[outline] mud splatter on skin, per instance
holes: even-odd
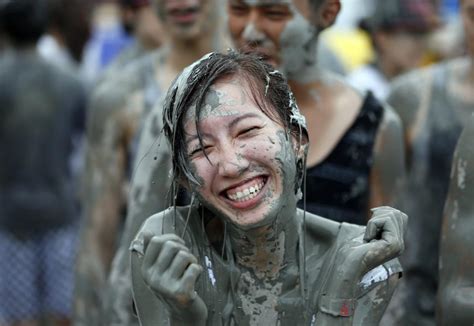
[[[289,4],[291,12],[293,13],[293,19],[289,21],[280,37],[281,56],[282,60],[281,69],[288,79],[306,83],[317,80],[320,73],[316,63],[317,51],[317,42],[320,30],[309,22],[296,8],[292,3]]]
[[[470,325],[474,319],[474,311],[465,307],[472,307],[474,303],[474,289],[472,285],[474,281],[474,275],[472,271],[474,267],[474,257],[472,249],[474,245],[474,239],[472,235],[474,231],[474,223],[473,219],[474,205],[472,193],[474,189],[474,171],[472,167],[474,160],[474,147],[471,142],[474,137],[474,116],[471,116],[458,142],[454,156],[452,167],[452,176],[445,207],[440,250],[440,277],[437,313],[439,325]]]
[[[463,84],[460,72],[470,71],[472,59],[467,57],[447,61],[427,69],[418,70],[399,78],[393,85],[388,102],[398,113],[404,126],[409,168],[403,191],[404,195],[399,205],[411,216],[418,216],[410,220],[407,243],[411,243],[405,256],[410,257],[407,269],[421,271],[421,273],[405,274],[406,294],[414,299],[401,308],[408,314],[420,314],[419,307],[426,306],[434,307],[437,301],[452,300],[450,294],[444,292],[443,285],[438,286],[438,299],[432,290],[442,277],[438,278],[439,239],[451,232],[461,239],[461,228],[459,222],[452,231],[451,214],[456,211],[453,198],[445,206],[446,194],[451,175],[451,186],[461,190],[457,185],[463,186],[463,180],[456,175],[450,174],[452,162],[457,166],[457,160],[452,161],[454,149],[463,126],[469,121],[464,114],[473,112],[474,105],[472,101],[453,90]],[[444,270],[450,270],[445,277],[451,281],[451,276],[457,273],[452,267],[458,259],[450,252],[445,257]],[[447,242],[450,246],[459,242],[451,237]],[[446,325],[454,325],[462,323],[451,320]],[[454,316],[453,310],[448,309],[445,314]],[[449,220],[449,223],[443,222],[443,212],[445,212],[444,218]],[[439,320],[450,320],[446,315]],[[434,323],[434,311],[430,313]],[[441,224],[445,230],[441,234]],[[463,197],[458,195],[458,201]],[[457,292],[450,289],[449,292]]]
[[[294,245],[297,241],[298,234],[294,214],[297,199],[294,192],[296,176],[296,161],[293,138],[289,137],[289,132],[277,127],[275,136],[267,136],[268,146],[263,146],[268,149],[273,149],[274,153],[270,160],[266,155],[260,154],[267,162],[271,162],[275,171],[271,173],[271,179],[267,186],[259,207],[268,207],[263,218],[257,222],[250,225],[240,225],[240,221],[245,221],[245,216],[247,212],[236,209],[230,209],[233,218],[209,201],[203,194],[203,190],[206,186],[206,180],[200,175],[196,163],[189,159],[189,166],[199,185],[192,185],[193,190],[197,195],[198,200],[211,212],[226,223],[231,249],[242,272],[235,299],[242,308],[243,313],[254,323],[272,320],[276,322],[278,314],[274,307],[281,292],[283,281],[280,277],[280,270],[296,259],[296,251]],[[256,175],[270,173],[272,168],[265,166],[253,158],[259,147],[239,146],[234,158],[236,162],[229,162],[235,165],[238,175]],[[234,105],[246,104],[246,100],[239,101],[225,93],[214,88],[206,98],[200,119],[201,123],[205,118],[228,116],[221,114]],[[189,111],[186,115],[190,122],[194,121],[194,113]],[[193,149],[189,149],[187,154],[192,153]],[[287,248],[287,244],[291,244],[292,248]]]
[[[80,241],[77,257],[77,265],[80,270],[76,277],[78,292],[75,301],[84,303],[84,313],[79,313],[77,318],[87,320],[92,324],[96,324],[92,320],[99,315],[98,310],[100,306],[97,301],[103,294],[112,259],[117,248],[119,231],[127,196],[128,178],[127,171],[133,164],[131,159],[134,155],[134,145],[141,122],[141,117],[159,97],[158,89],[156,94],[150,90],[154,87],[147,78],[153,62],[163,57],[164,52],[160,50],[139,60],[116,74],[120,77],[101,81],[94,90],[89,106],[89,119],[83,189],[84,226],[80,237],[88,241]],[[110,299],[108,294],[104,297],[107,302],[120,302]],[[131,193],[132,199],[143,196]],[[147,131],[158,132],[158,130],[147,127]],[[143,188],[143,194],[147,188]]]
[[[260,284],[256,281],[254,276],[249,272],[243,272],[240,278],[239,285],[237,290],[242,294],[239,297],[243,312],[250,320],[250,325],[261,325],[266,324],[275,326],[278,319],[278,312],[274,309],[277,305],[278,299],[281,294],[282,288],[282,283],[272,284]]]
[[[302,227],[305,215],[296,209],[295,181],[298,177],[296,152],[300,153],[289,132],[281,128],[276,128],[262,135],[259,144],[248,142],[248,146],[242,146],[238,143],[224,154],[229,155],[231,163],[236,167],[237,174],[254,173],[267,173],[272,169],[272,178],[276,180],[267,185],[264,198],[263,219],[249,225],[241,225],[238,221],[244,221],[248,213],[237,210],[229,210],[211,197],[206,198],[213,202],[206,202],[201,193],[209,178],[205,179],[206,172],[200,177],[198,173],[203,166],[190,162],[192,173],[200,181],[192,185],[203,208],[185,207],[189,212],[193,211],[188,235],[205,238],[204,228],[193,224],[193,220],[199,220],[199,216],[224,221],[224,245],[220,251],[213,242],[211,247],[202,244],[209,243],[198,238],[192,247],[200,252],[193,253],[200,258],[209,256],[215,269],[215,278],[200,277],[199,282],[203,279],[213,284],[199,286],[197,291],[207,303],[214,302],[209,310],[210,316],[208,322],[212,323],[218,319],[239,324],[259,323],[264,324],[277,324],[281,317],[286,325],[293,320],[307,323],[314,316],[312,311],[306,315],[313,307],[306,306],[305,291],[313,293],[306,285],[318,287],[317,277],[325,261],[321,257],[327,248],[325,241],[332,242],[336,232],[331,231],[335,224],[319,221],[312,216],[312,223],[319,224],[314,229],[317,240],[311,239],[311,254],[305,251],[305,239],[306,229]],[[205,111],[214,117],[222,113],[215,105],[220,102],[217,90]],[[302,126],[304,121],[300,116],[295,105],[292,109],[291,122]],[[222,308],[227,296],[226,308],[230,309],[233,316],[224,317],[221,308],[214,311],[214,307]],[[318,228],[323,229],[328,233],[326,239],[321,240]],[[309,270],[305,266],[306,261],[311,259]],[[211,256],[204,252],[200,250],[210,250]],[[220,292],[213,292],[214,285]],[[221,254],[225,261],[218,259]],[[308,276],[314,278],[306,282]],[[257,159],[251,159],[258,153]],[[179,213],[174,217],[183,215]]]
[[[276,136],[279,140],[281,150],[276,155],[273,160],[278,167],[277,173],[281,180],[281,189],[294,189],[294,183],[296,176],[296,160],[294,153],[293,145],[287,140],[287,132],[280,130]],[[288,202],[294,194],[283,194],[275,200],[276,185],[270,184],[266,192],[263,196],[263,200],[262,205],[269,205],[269,211],[267,217],[263,218],[260,222],[249,227],[254,228],[267,225],[271,223],[275,223],[276,218],[280,215],[293,215],[285,212],[284,208],[290,206]],[[202,203],[222,219],[234,224],[226,214],[211,205],[206,199],[199,195],[200,188],[205,185],[205,181],[198,174],[196,165],[190,161],[190,169],[198,181],[200,185],[193,186],[193,191],[197,192],[200,202]],[[252,163],[240,172],[256,172],[256,174],[263,173],[269,171],[264,167]],[[234,210],[236,220],[241,220],[242,212],[239,210]],[[241,153],[236,153],[236,157],[242,161],[245,155]],[[275,144],[273,140],[269,138],[271,144]],[[237,226],[237,230],[242,227]],[[293,166],[290,171],[287,170]],[[242,230],[247,230],[247,227]],[[294,201],[296,204],[296,197]]]
[[[320,72],[317,66],[316,60],[317,54],[317,46],[320,29],[307,20],[302,13],[300,13],[291,0],[247,0],[243,2],[250,6],[262,6],[276,4],[287,5],[293,17],[286,25],[280,37],[279,43],[279,56],[281,60],[280,64],[278,68],[289,80],[295,80],[304,83],[312,82],[319,79]],[[276,45],[265,35],[256,29],[252,22],[245,28],[243,37],[250,42],[259,42],[263,48],[276,48]]]
[[[229,97],[225,91],[219,91],[214,89],[216,88],[211,87],[206,95],[205,104],[200,113],[201,114],[200,119],[202,121],[209,117],[223,117],[230,116],[238,114],[238,111],[232,110],[228,108],[224,108],[223,106],[230,107],[244,104],[242,98],[240,101],[233,97]],[[189,110],[188,113],[187,119],[193,118],[194,120],[195,114],[195,110]]]
[[[170,147],[162,133],[163,122],[162,111],[163,105],[157,105],[149,116],[158,116],[158,121],[154,125],[159,127],[153,129],[149,121],[145,121],[138,145],[136,159],[140,164],[133,169],[133,187],[142,186],[142,191],[137,201],[134,197],[129,202],[127,218],[121,245],[121,249],[124,253],[123,258],[118,258],[119,263],[114,266],[115,271],[111,275],[112,284],[119,284],[117,276],[123,279],[119,282],[126,284],[122,286],[114,286],[110,297],[114,303],[114,315],[111,315],[114,321],[120,320],[124,324],[137,320],[132,315],[132,310],[130,306],[131,298],[129,270],[129,258],[126,252],[129,244],[145,219],[154,213],[163,210],[171,204],[174,195],[171,191],[172,172]],[[201,56],[201,51],[221,51],[227,49],[227,43],[222,12],[224,9],[223,0],[206,0],[201,2],[199,15],[204,22],[199,22],[201,32],[193,37],[194,47],[183,56],[179,53],[175,58],[177,63],[183,59]],[[175,76],[171,66],[164,67],[169,61],[165,59],[173,56],[173,51],[167,52],[168,42],[163,48],[167,55],[159,56],[152,68],[148,69],[151,75],[149,81],[157,80],[164,93]],[[133,78],[142,79],[143,74],[126,74],[125,79]],[[176,31],[175,36],[183,35],[182,31]],[[154,5],[165,1],[153,1]],[[151,160],[152,156],[157,156],[157,160]],[[174,35],[169,41],[175,41]],[[107,146],[108,151],[113,146]],[[128,315],[126,320],[122,315]],[[184,27],[190,32],[190,28]],[[120,314],[121,318],[115,318]],[[151,135],[149,129],[153,130]],[[97,286],[97,291],[101,290]],[[122,119],[127,121],[131,119]]]
[[[278,314],[275,308],[277,300],[281,292],[283,281],[280,277],[280,270],[291,261],[295,261],[296,252],[294,246],[290,249],[286,245],[297,243],[296,223],[293,216],[296,205],[296,197],[293,191],[296,172],[296,166],[292,143],[287,140],[287,133],[281,129],[276,136],[279,140],[281,150],[276,154],[274,161],[279,167],[278,174],[281,180],[281,189],[285,190],[275,199],[276,189],[272,187],[267,190],[262,203],[271,208],[265,217],[258,223],[251,226],[240,227],[235,221],[246,212],[235,210],[236,217],[232,219],[198,195],[200,201],[216,215],[229,223],[228,232],[232,249],[239,265],[243,268],[236,299],[242,307],[243,313],[249,317],[252,323],[266,323],[277,320]],[[255,171],[260,172],[265,171],[263,167],[251,165],[247,172]],[[270,145],[276,143],[269,137]],[[262,300],[255,300],[258,296]]]

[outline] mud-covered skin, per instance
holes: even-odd
[[[176,35],[159,49],[144,58],[125,67],[120,71],[111,74],[97,88],[92,101],[88,137],[87,169],[84,193],[85,211],[86,220],[83,227],[83,244],[78,262],[78,290],[95,293],[95,297],[101,296],[103,284],[108,274],[119,240],[119,228],[124,218],[125,209],[130,209],[126,204],[128,197],[137,200],[148,194],[142,184],[128,191],[128,180],[133,178],[138,170],[134,167],[135,163],[146,167],[168,158],[167,154],[162,155],[158,152],[151,156],[152,162],[147,161],[150,146],[141,151],[136,148],[138,139],[143,137],[136,132],[143,128],[144,118],[153,107],[160,110],[157,103],[161,90],[166,90],[180,70],[198,57],[212,50],[214,45],[222,46],[224,42],[221,37],[196,27],[187,31],[194,41],[180,39]],[[96,301],[84,299],[79,293],[78,298],[78,318],[87,311],[96,311],[100,305]],[[213,6],[213,0],[206,0],[206,11],[199,16],[213,16],[204,23],[216,22],[214,14],[219,11],[220,6]],[[154,125],[156,120],[152,118],[152,144],[160,132],[160,127]],[[159,182],[160,192],[164,189],[168,190],[169,182]],[[156,166],[162,175],[168,176],[168,171],[158,164]],[[91,309],[84,308],[90,303]],[[158,200],[166,200],[164,195]],[[95,281],[87,282],[88,278]],[[159,203],[157,208],[163,208]],[[146,175],[151,172],[148,168]],[[153,210],[146,215],[157,211]]]
[[[86,325],[94,325],[103,321],[107,323],[126,324],[136,321],[131,309],[131,288],[126,266],[128,262],[128,247],[135,233],[146,217],[169,206],[172,202],[168,195],[171,187],[170,172],[170,158],[168,146],[161,135],[162,123],[161,110],[162,104],[157,92],[163,89],[167,89],[178,72],[169,67],[166,63],[170,49],[164,47],[159,50],[125,67],[123,71],[112,74],[110,78],[98,86],[91,104],[90,122],[88,130],[88,148],[85,187],[86,219],[82,228],[82,239],[76,269],[76,322]],[[124,219],[125,207],[127,214],[123,236],[119,232]],[[141,219],[128,218],[140,214]],[[133,186],[127,188],[130,179]],[[137,135],[139,127],[142,131]]]
[[[162,134],[162,104],[159,100],[153,107],[147,118],[143,122],[136,148],[135,161],[131,169],[131,183],[127,199],[127,215],[120,243],[112,264],[112,268],[106,291],[104,313],[107,324],[122,325],[135,324],[139,322],[133,314],[132,307],[129,246],[139,228],[147,217],[170,206],[174,201],[170,176],[171,168],[171,158],[169,147]],[[206,53],[225,49],[227,42],[223,34],[224,29],[216,27],[221,24],[222,15],[215,15],[222,10],[221,3],[214,0],[207,0],[205,5],[206,9],[204,15],[210,15],[206,21],[203,35],[198,35],[203,30],[194,28],[181,31],[173,26],[173,33],[164,45],[163,49],[169,52],[162,64],[153,71],[157,81],[162,89],[167,89],[178,73],[185,67]],[[206,30],[209,24],[213,26],[213,33]],[[192,40],[187,39],[190,35]]]
[[[258,108],[257,104],[248,97],[251,91],[242,78],[236,77],[217,82],[212,87],[206,97],[199,120],[199,129],[203,136],[202,145],[197,138],[195,119],[190,110],[184,125],[188,138],[187,151],[193,176],[200,184],[191,184],[191,190],[196,193],[198,200],[211,210],[218,216],[232,225],[237,223],[242,229],[264,226],[274,222],[276,216],[290,216],[286,209],[296,203],[294,196],[294,184],[297,177],[296,164],[297,159],[292,146],[298,147],[296,143],[288,140],[289,135]],[[250,212],[243,211],[237,207],[229,206],[221,192],[223,187],[236,187],[237,181],[242,185],[263,176],[266,178],[262,202]],[[281,196],[286,192],[290,192],[290,196]],[[222,127],[215,131],[216,124]]]
[[[406,180],[401,188],[397,206],[411,216],[407,236],[407,251],[401,259],[406,272],[400,297],[403,309],[394,309],[394,320],[401,324],[434,325],[434,319],[438,278],[438,253],[443,207],[448,190],[451,161],[455,146],[464,124],[474,110],[474,101],[470,79],[471,71],[471,60],[467,58],[460,58],[402,76],[394,82],[388,101],[398,113],[403,122],[408,171]]]
[[[123,70],[110,73],[109,77],[98,84],[90,103],[87,130],[86,162],[82,192],[84,209],[83,214],[84,218],[81,230],[81,238],[76,267],[75,320],[78,325],[95,325],[101,323],[100,310],[104,299],[103,295],[112,259],[115,253],[126,206],[127,186],[132,164],[133,148],[137,130],[141,123],[142,116],[157,99],[159,90],[151,72],[155,65],[160,65],[164,51],[159,51],[126,66]]]
[[[452,167],[451,180],[444,213],[441,237],[440,262],[440,282],[438,295],[437,318],[438,325],[471,325],[474,321],[474,275],[472,271],[474,267],[474,255],[472,249],[474,245],[474,239],[472,235],[474,231],[474,205],[472,199],[472,192],[474,188],[474,146],[473,142],[474,136],[474,116],[472,116],[461,136],[455,152]]]
[[[173,202],[170,194],[171,182],[171,157],[169,146],[161,133],[162,127],[162,111],[157,109],[163,106],[160,101],[150,114],[149,118],[145,121],[137,153],[137,159],[133,175],[128,203],[128,210],[122,237],[111,267],[111,272],[108,283],[104,313],[110,323],[116,325],[138,325],[138,321],[132,312],[132,298],[129,261],[130,261],[130,254],[128,249],[133,238],[132,232],[139,229],[147,215],[164,209]]]
[[[142,325],[168,325],[168,316],[164,307],[143,281],[141,269],[142,256],[138,252],[143,251],[143,242],[140,238],[143,231],[155,234],[173,233],[183,237],[186,245],[202,266],[203,270],[197,281],[195,288],[198,294],[204,301],[208,309],[207,325],[233,325],[254,324],[251,317],[246,315],[245,311],[250,308],[255,314],[253,318],[259,318],[262,302],[272,300],[280,312],[277,317],[281,325],[377,325],[394,290],[400,266],[395,260],[383,265],[392,275],[387,281],[377,282],[366,288],[361,284],[354,289],[358,298],[355,311],[352,317],[341,317],[341,313],[349,313],[345,310],[340,311],[341,304],[331,305],[332,300],[320,300],[322,292],[334,294],[334,288],[328,291],[322,288],[322,284],[329,283],[327,275],[341,276],[344,268],[330,269],[330,262],[335,258],[335,254],[350,238],[360,244],[365,231],[363,227],[346,224],[341,224],[307,213],[305,217],[302,210],[298,210],[294,222],[297,228],[299,242],[303,239],[303,230],[306,229],[306,255],[302,256],[297,252],[302,248],[301,245],[292,249],[297,256],[292,255],[298,262],[299,266],[303,265],[301,259],[305,256],[306,274],[306,293],[307,301],[303,300],[302,289],[300,285],[300,271],[297,266],[291,267],[291,254],[285,254],[285,261],[290,263],[286,268],[280,270],[277,289],[282,290],[275,302],[266,294],[260,297],[254,296],[248,303],[230,293],[232,287],[245,294],[247,290],[255,291],[255,284],[262,285],[254,275],[251,282],[246,281],[253,273],[238,269],[234,262],[221,257],[222,249],[213,247],[206,236],[200,214],[207,214],[211,212],[194,206],[167,210],[148,219],[142,228],[133,245],[132,264],[133,285],[134,295]],[[227,250],[237,250],[229,242]],[[189,220],[186,231],[182,233],[188,216]],[[302,224],[306,219],[306,228]],[[267,321],[265,325],[273,325]],[[321,310],[329,312],[324,314]]]
[[[372,304],[367,305],[368,299],[358,307],[357,301],[395,273],[400,271],[399,266],[384,267],[378,266],[401,254],[407,215],[388,207],[381,207],[373,210],[374,215],[366,229],[352,225],[343,225],[301,212],[296,207],[299,169],[305,169],[296,163],[306,156],[304,143],[298,143],[293,135],[286,131],[278,120],[273,120],[261,110],[248,94],[249,86],[245,79],[233,76],[220,79],[213,85],[205,100],[197,123],[191,111],[183,122],[186,138],[186,156],[190,166],[191,189],[197,199],[197,205],[178,208],[174,207],[148,220],[132,244],[132,270],[134,281],[134,296],[142,326],[168,323],[181,325],[192,320],[199,325],[234,324],[240,325],[275,324],[296,324],[345,325],[360,324],[361,320],[368,325],[378,324],[393,289],[372,291]],[[382,269],[384,277],[372,280],[364,275],[375,268]],[[209,275],[208,284],[195,283],[202,271]],[[332,236],[311,236],[311,231],[324,233],[332,227]],[[222,232],[218,233],[208,225],[220,222]],[[222,268],[214,268],[220,255]],[[203,139],[197,139],[198,129]],[[240,97],[242,87],[246,96]],[[211,243],[208,237],[218,238]]]
[[[170,206],[175,201],[172,197],[171,172],[171,155],[169,146],[162,132],[163,125],[162,108],[162,99],[160,99],[144,122],[137,148],[135,166],[134,164],[128,200],[127,216],[122,237],[112,264],[112,268],[107,288],[105,307],[105,316],[108,321],[117,325],[127,325],[138,322],[132,311],[132,293],[130,275],[130,261],[129,246],[139,228],[147,217]]]

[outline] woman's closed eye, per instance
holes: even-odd
[[[206,153],[206,155],[209,153],[212,148],[212,146],[210,145],[204,145],[202,146],[198,146],[190,150],[190,151],[188,154],[189,157],[194,157],[200,154]]]
[[[238,132],[237,137],[245,137],[254,135],[257,132],[264,127],[255,125],[253,126],[243,128]]]

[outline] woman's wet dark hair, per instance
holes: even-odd
[[[276,122],[281,124],[287,132],[292,134],[301,143],[302,137],[307,137],[307,133],[304,118],[300,115],[293,96],[285,78],[271,66],[253,54],[244,54],[232,51],[226,54],[211,53],[187,68],[178,76],[168,91],[164,105],[164,131],[172,149],[173,172],[175,180],[182,182],[187,180],[196,184],[200,184],[189,168],[185,137],[184,123],[187,111],[195,108],[195,118],[196,128],[199,140],[202,146],[202,140],[199,127],[200,114],[207,94],[213,84],[226,77],[237,76],[247,83],[250,94],[259,108],[270,118]]]

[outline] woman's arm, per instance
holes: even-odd
[[[355,322],[360,320],[373,321],[375,325],[379,322],[385,307],[372,306],[366,307],[361,306],[371,297],[364,298],[360,290],[364,283],[364,278],[369,271],[379,268],[386,272],[385,281],[392,272],[381,265],[400,255],[404,247],[403,238],[406,227],[407,219],[406,215],[397,210],[387,207],[381,207],[373,210],[373,217],[368,223],[363,239],[357,238],[348,240],[337,250],[331,270],[323,288],[319,302],[319,313],[316,321],[318,325],[359,325]],[[390,287],[376,287],[368,293],[376,298],[386,295],[392,295],[394,284],[390,277]],[[378,282],[376,276],[373,282]],[[382,300],[381,304],[386,305]],[[371,284],[368,280],[366,283]]]
[[[345,317],[341,315],[337,316],[329,313],[320,313],[317,319],[317,325],[351,325],[378,326],[397,286],[400,277],[398,273],[392,275],[386,280],[375,285],[371,290],[360,297],[354,302],[354,308],[353,315]]]
[[[396,288],[400,279],[400,273],[396,273],[389,276],[384,280],[379,282],[368,292],[358,298],[357,303],[356,310],[354,314],[354,325],[379,325],[380,322]]]

